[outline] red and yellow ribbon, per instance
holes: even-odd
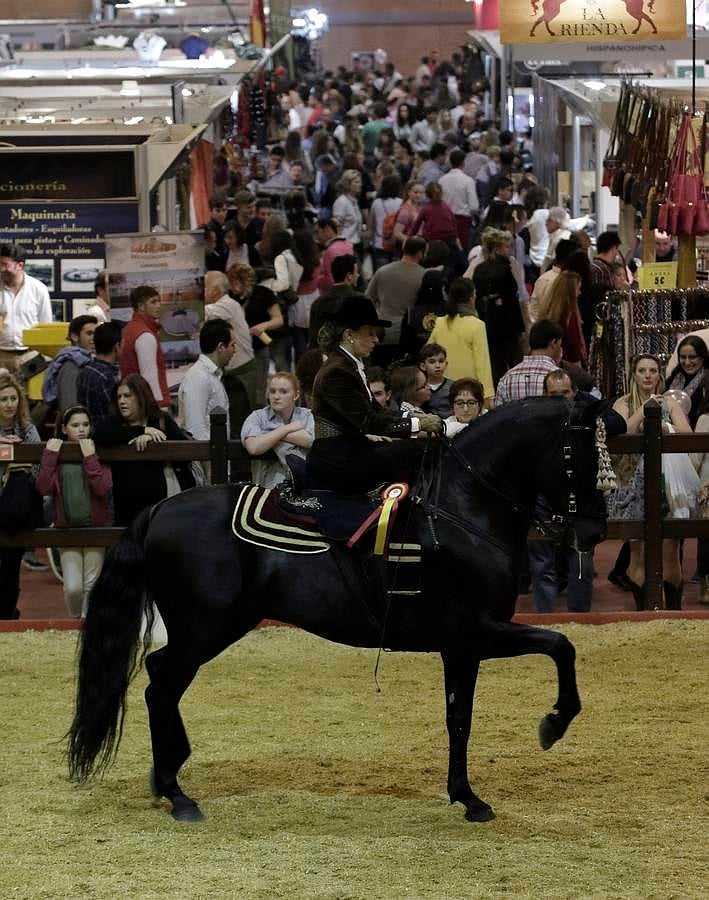
[[[388,544],[388,535],[393,522],[398,505],[408,494],[408,486],[403,483],[394,483],[386,488],[382,493],[382,502],[377,528],[373,553],[377,555],[384,555]]]

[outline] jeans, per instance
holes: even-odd
[[[382,249],[374,248],[372,257],[373,259],[373,267],[374,271],[394,261],[396,257],[393,251],[386,251]]]
[[[69,615],[75,618],[86,616],[88,604],[88,595],[100,572],[103,564],[104,548],[61,548],[60,553],[62,569],[64,595]]]
[[[291,334],[287,334],[286,336],[274,338],[268,348],[269,352],[270,358],[274,363],[276,371],[291,372],[292,345],[293,347]]]
[[[553,612],[555,603],[565,584],[567,591],[567,607],[570,612],[586,612],[590,610],[593,584],[593,552],[580,553],[565,546],[557,546],[553,542],[542,540],[533,540],[528,543],[528,555],[534,601],[537,612]]]

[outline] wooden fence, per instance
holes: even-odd
[[[662,519],[662,471],[661,454],[675,452],[709,452],[709,434],[685,435],[663,435],[660,404],[652,402],[646,404],[643,434],[609,438],[608,445],[610,453],[635,453],[643,455],[645,476],[644,520],[608,520],[608,539],[635,539],[645,541],[645,576],[647,604],[649,609],[662,608],[662,538],[709,538],[709,519]],[[239,441],[227,439],[226,418],[222,413],[211,416],[211,441],[170,441],[150,444],[139,454],[131,447],[101,448],[100,457],[104,462],[154,460],[175,462],[197,460],[209,464],[211,484],[225,483],[231,474],[232,480],[249,477],[249,462]],[[41,528],[11,536],[0,534],[0,546],[42,547],[109,546],[118,539],[124,529],[116,527],[97,528]],[[44,444],[13,444],[15,462],[39,463]],[[78,463],[81,459],[80,447],[65,442],[61,451],[62,460]]]

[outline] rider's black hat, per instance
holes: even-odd
[[[379,319],[377,311],[371,300],[363,294],[353,294],[343,299],[339,306],[331,313],[330,318],[339,324],[354,329],[358,329],[364,326],[387,328],[393,325],[391,321]]]

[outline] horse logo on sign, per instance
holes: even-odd
[[[550,23],[558,17],[562,4],[567,0],[541,0],[542,12],[535,21],[530,32],[530,37],[534,37],[537,26],[544,24],[549,35],[553,37],[557,34],[550,28]],[[651,26],[653,34],[657,34],[658,30],[653,20],[644,10],[645,0],[623,0],[628,15],[637,21],[637,25],[631,33],[638,34],[643,20]],[[532,12],[535,17],[539,11],[540,0],[530,0]],[[654,13],[654,6],[655,0],[649,0],[648,7],[649,13]],[[564,36],[562,26],[562,37]]]

